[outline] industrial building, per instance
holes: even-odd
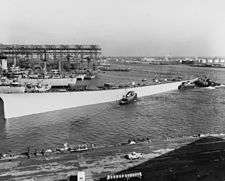
[[[64,61],[80,63],[81,64],[88,61],[88,63],[94,62],[98,61],[101,54],[101,47],[98,45],[25,45],[11,44],[13,45],[5,44],[0,44],[0,54],[7,57],[7,61],[9,62],[13,62],[14,65],[16,65],[18,61],[37,61],[42,62],[55,61],[59,62],[59,64]]]

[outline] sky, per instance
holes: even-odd
[[[1,7],[0,14],[0,43],[7,44],[97,44],[101,46],[103,50],[103,55],[110,56],[208,56],[225,56],[225,0],[0,0]]]

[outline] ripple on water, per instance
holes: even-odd
[[[180,140],[179,144],[199,133],[206,134],[217,134],[221,136],[225,131],[225,123],[224,119],[225,115],[225,88],[221,87],[212,90],[208,89],[198,89],[180,92],[176,91],[142,98],[135,103],[125,106],[121,106],[114,102],[64,110],[10,119],[5,123],[0,123],[0,151],[6,151],[10,149],[18,151],[24,150],[27,146],[36,147],[54,148],[68,142],[72,144],[91,143],[98,145],[109,145],[124,142],[131,138],[137,138],[149,137],[155,143],[169,139]],[[176,75],[178,74],[188,78],[192,76],[201,75],[208,75],[213,79],[225,83],[224,69],[191,68],[186,66],[157,66],[149,67],[138,66],[134,67],[139,71],[133,71],[126,76],[121,72],[119,76],[124,78],[119,81],[133,81],[136,76],[136,81],[140,80],[144,78],[152,79],[156,72],[163,77]],[[118,75],[113,73],[97,81],[99,81],[118,82]],[[144,74],[141,69],[145,70]]]

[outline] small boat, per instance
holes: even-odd
[[[46,92],[50,90],[51,89],[51,85],[45,84],[47,85],[43,85],[39,83],[39,84],[36,85],[34,89],[36,93],[37,92]]]
[[[85,74],[80,74],[75,78],[79,81],[83,81],[85,77]]]
[[[119,102],[120,106],[121,105],[129,104],[137,100],[137,93],[134,92],[134,91],[130,91],[125,95],[123,97]]]
[[[85,74],[84,79],[86,80],[90,80],[95,78],[95,75],[91,74]]]
[[[200,79],[200,78],[195,81],[196,86],[201,87],[212,87],[219,86],[222,84],[213,81],[206,77],[205,79]]]
[[[192,89],[196,87],[196,85],[192,82],[188,81],[186,82],[182,82],[181,85],[178,86],[178,89],[181,90]]]
[[[198,78],[192,81],[190,81],[182,82],[181,85],[178,86],[178,89],[181,90],[196,88],[207,87],[214,87],[219,86],[222,84],[213,81],[206,77],[204,78]]]
[[[34,84],[28,84],[30,83],[26,84],[26,90],[25,91],[29,93],[40,92],[46,92],[50,90],[51,89],[51,85],[45,84],[47,85],[40,84],[42,83]]]
[[[88,150],[88,146],[85,144],[81,145],[78,145],[78,147],[71,148],[70,151],[71,152],[83,152]]]
[[[70,151],[71,148],[69,147],[68,143],[64,143],[64,147],[60,148],[56,148],[56,152],[59,153],[63,153],[69,151]]]

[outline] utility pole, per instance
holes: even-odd
[[[47,59],[46,50],[44,50],[44,61],[43,59],[44,65],[43,70],[45,74],[47,71]]]

